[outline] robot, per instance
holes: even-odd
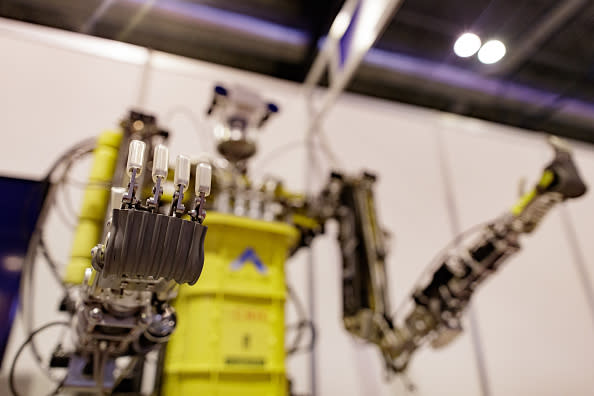
[[[53,359],[69,370],[61,389],[74,393],[139,393],[134,380],[141,376],[143,357],[151,350],[160,349],[159,374],[163,381],[155,385],[163,395],[184,394],[241,395],[258,394],[283,395],[290,393],[284,366],[284,305],[286,296],[284,261],[298,250],[309,246],[314,238],[324,232],[327,221],[339,222],[338,242],[342,255],[343,324],[348,333],[377,346],[390,373],[403,373],[415,351],[428,341],[435,349],[448,344],[462,331],[460,320],[476,288],[505,261],[520,250],[520,236],[532,233],[551,209],[559,203],[582,196],[587,191],[566,143],[556,138],[549,139],[555,157],[545,168],[538,183],[502,216],[489,223],[472,242],[448,250],[427,280],[417,286],[410,298],[411,310],[402,317],[391,317],[385,264],[387,243],[375,209],[374,184],[376,177],[368,171],[356,176],[333,172],[323,190],[311,197],[286,191],[280,181],[270,179],[257,183],[249,177],[249,160],[257,151],[256,132],[280,109],[244,86],[216,87],[207,113],[213,120],[219,158],[193,160],[183,154],[177,157],[172,179],[168,164],[167,133],[157,127],[155,117],[133,112],[122,124],[122,131],[99,137],[94,164],[66,277],[72,291],[70,300],[64,304],[71,312],[76,347],[69,353],[56,353]],[[95,186],[100,182],[113,184],[110,199]],[[131,362],[124,371],[116,369],[116,360],[126,356]],[[142,170],[152,167],[151,178]],[[172,184],[173,194],[166,190]]]

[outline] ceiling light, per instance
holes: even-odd
[[[497,40],[490,40],[483,45],[480,49],[478,53],[478,57],[479,61],[485,64],[492,64],[497,62],[503,58],[506,52],[506,47],[501,41]]]
[[[475,34],[471,33],[464,33],[457,39],[454,45],[454,52],[460,57],[466,58],[471,56],[475,54],[481,47],[481,41],[479,37]]]

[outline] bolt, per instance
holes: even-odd
[[[89,313],[90,318],[96,321],[101,321],[103,317],[103,314],[100,308],[98,307],[94,307],[96,308],[92,308]]]
[[[144,323],[149,323],[150,319],[150,316],[146,313],[143,312],[140,317],[141,321]]]
[[[91,262],[92,266],[96,271],[100,271],[103,269],[104,263],[103,250],[101,245],[97,245],[91,249],[91,258],[92,258]]]

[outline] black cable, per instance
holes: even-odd
[[[46,262],[53,276],[56,281],[61,287],[66,294],[68,291],[60,275],[59,271],[58,266],[55,261],[51,256],[48,249],[46,244],[42,236],[40,236],[39,247]]]
[[[59,393],[62,387],[63,386],[66,379],[66,377],[63,377],[65,378],[61,381],[60,382],[51,394],[47,395],[50,396],[57,396]]]
[[[68,185],[81,189],[85,189],[90,186],[93,187],[101,187],[110,190],[112,186],[112,184],[108,182],[97,182],[89,181],[85,182],[77,180],[65,178],[64,182],[62,182],[66,185]]]
[[[30,333],[26,340],[21,344],[16,353],[11,364],[9,375],[9,388],[13,396],[20,396],[16,389],[15,384],[15,372],[16,364],[20,356],[28,344],[32,342],[33,338],[39,333],[51,327],[58,326],[68,326],[71,324],[69,322],[61,321],[54,321],[46,324],[42,326]],[[55,395],[63,385],[63,380],[58,385],[58,387],[52,391],[49,395]]]
[[[211,134],[207,132],[204,126],[205,121],[201,117],[194,113],[193,109],[183,105],[179,105],[172,108],[167,112],[163,118],[163,120],[166,124],[170,123],[176,114],[180,114],[186,117],[190,122],[197,133],[199,141],[204,144],[204,139],[212,141],[213,138]]]
[[[57,189],[61,190],[63,202],[65,203],[66,208],[71,209],[74,219],[73,219],[62,210],[64,208],[56,202],[55,207],[61,216],[64,223],[66,225],[70,228],[75,228],[78,218],[78,213],[74,212],[71,198],[66,188],[67,182],[72,166],[78,161],[88,155],[93,153],[94,149],[93,147],[88,147],[72,154],[72,156],[68,158],[68,161],[64,167],[64,170],[60,178],[56,183]]]
[[[301,328],[310,330],[310,342],[306,346],[302,346],[296,345],[286,351],[287,356],[289,357],[298,353],[305,352],[305,353],[312,352],[314,348],[317,339],[317,335],[314,324],[311,320],[308,320],[303,322],[296,325],[296,326]]]
[[[407,395],[414,394],[412,395],[417,394],[417,387],[411,380],[405,372],[401,372],[398,376],[402,383],[404,387],[405,391]]]
[[[58,180],[52,183],[55,193],[51,202],[52,206],[56,211],[61,222],[69,229],[75,229],[78,216],[75,212],[74,218],[65,211],[65,207],[57,201],[56,197],[60,192],[62,195],[62,200],[70,210],[73,206],[70,197],[66,189],[66,184],[68,184],[68,176],[73,165],[82,158],[89,154],[93,153],[94,149],[94,145],[89,145],[88,141],[83,141],[70,149],[57,160],[51,168],[50,172],[46,175],[46,180],[51,181],[54,175],[58,170],[62,164],[64,164],[62,173]]]
[[[288,291],[289,299],[294,303],[297,313],[298,317],[302,319],[303,321],[306,317],[306,312],[304,307],[302,303],[290,285],[286,285],[287,291]]]
[[[73,230],[75,229],[78,222],[78,214],[74,208],[71,198],[66,188],[64,183],[60,182],[58,186],[60,190],[61,194],[61,202],[56,202],[54,206],[62,218],[63,223]]]
[[[296,324],[287,325],[286,328],[291,329],[295,328],[298,332],[293,341],[290,348],[286,352],[287,356],[288,356],[301,351],[311,351],[315,344],[316,336],[315,327],[313,321],[306,318],[305,308],[292,288],[287,284],[287,289],[289,298],[293,303],[297,312],[298,320]],[[311,336],[310,343],[304,347],[300,347],[301,340],[303,337],[305,330],[309,328]]]
[[[286,352],[287,355],[291,355],[298,347],[302,338],[304,329],[304,324],[306,321],[306,315],[305,310],[301,302],[296,295],[292,288],[287,284],[286,287],[288,294],[289,300],[293,302],[297,315],[298,319],[297,324],[293,325],[286,325],[287,329],[293,328],[297,328],[298,333],[293,340],[292,345]]]
[[[78,143],[73,146],[59,157],[52,165],[49,169],[45,177],[46,180],[51,181],[51,178],[56,171],[62,163],[76,154],[76,152],[91,147],[95,147],[96,143],[96,139],[95,137],[89,138],[82,141]]]
[[[56,203],[54,203],[53,208],[55,209],[59,219],[62,223],[62,224],[68,228],[68,229],[73,230],[76,228],[76,224],[70,217],[65,210],[63,206]]]
[[[54,175],[63,164],[68,161],[64,169],[61,179],[63,179],[67,174],[75,159],[81,156],[80,152],[86,153],[92,151],[95,144],[95,138],[88,138],[76,144],[64,153],[53,163],[44,179],[50,186],[43,208],[31,241],[30,250],[23,267],[20,291],[20,301],[19,308],[22,314],[26,332],[31,332],[33,324],[33,310],[30,301],[33,301],[33,277],[39,244],[41,229],[47,217],[47,213],[48,209],[55,206],[57,190],[58,185],[52,182]],[[31,342],[31,349],[36,362],[42,370],[44,369],[41,357],[34,342]],[[27,293],[23,292],[26,288]]]

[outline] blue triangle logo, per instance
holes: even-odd
[[[258,256],[253,249],[248,247],[241,253],[239,257],[232,262],[230,266],[231,270],[236,271],[240,270],[247,263],[253,264],[257,271],[262,274],[267,274],[268,268],[264,265],[262,261]]]

